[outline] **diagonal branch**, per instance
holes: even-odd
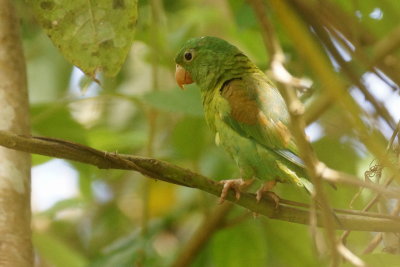
[[[95,166],[101,169],[120,169],[137,171],[151,178],[188,187],[196,188],[219,197],[223,186],[217,182],[178,166],[162,161],[154,159],[130,155],[121,155],[98,150],[79,144],[57,139],[38,137],[33,137],[14,134],[6,131],[0,131],[0,146],[22,151],[54,157],[77,161]],[[309,224],[309,211],[301,208],[290,205],[290,201],[282,200],[277,209],[275,207],[275,202],[268,199],[263,199],[258,204],[254,194],[248,193],[242,193],[240,199],[236,200],[234,192],[229,192],[226,199],[255,213],[279,220],[302,224]],[[335,229],[340,230],[368,231],[383,232],[400,232],[400,222],[395,218],[391,219],[387,218],[379,218],[360,213],[358,215],[346,213],[337,214],[338,221],[334,222]],[[321,225],[318,213],[318,225]],[[379,188],[385,193],[385,189]]]

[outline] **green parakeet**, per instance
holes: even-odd
[[[262,71],[254,64],[238,48],[219,38],[206,36],[189,40],[182,47],[175,58],[176,66],[176,79],[178,84],[182,89],[184,84],[196,83],[200,87],[203,106],[207,123],[215,135],[216,144],[222,146],[236,162],[240,170],[241,179],[223,180],[224,188],[221,195],[222,200],[226,197],[227,191],[231,188],[236,191],[236,197],[240,198],[240,189],[255,177],[265,182],[264,186],[257,191],[257,199],[260,200],[263,192],[269,192],[276,182],[290,182],[309,189],[311,185],[309,181],[305,179],[304,165],[297,155],[297,148],[288,129],[289,117],[286,105],[281,95],[274,85]]]

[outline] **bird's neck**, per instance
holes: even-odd
[[[216,63],[213,67],[204,65],[202,67],[198,68],[196,73],[194,73],[196,82],[201,89],[202,92],[213,90],[220,89],[223,84],[229,80],[241,78],[245,75],[251,74],[252,73],[261,72],[256,65],[251,62],[248,57],[241,53],[238,53],[228,59],[220,60],[217,65]]]

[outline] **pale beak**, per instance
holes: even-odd
[[[190,74],[181,66],[178,64],[176,64],[176,67],[175,78],[178,85],[181,89],[184,89],[184,85],[193,83],[193,81]]]

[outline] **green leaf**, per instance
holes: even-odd
[[[179,90],[159,91],[154,91],[146,94],[142,96],[143,100],[146,104],[150,105],[160,110],[176,113],[176,112],[188,115],[197,116],[203,116],[203,110],[201,102],[200,93],[196,86],[192,85],[191,86],[187,86],[187,90],[183,91]]]
[[[75,0],[67,1],[45,0],[33,0],[32,2],[35,15],[41,26],[45,29],[47,34],[65,57],[69,61],[78,67],[89,76],[94,77],[95,73],[100,70],[104,72],[107,76],[115,76],[120,69],[130,49],[133,39],[133,33],[137,18],[137,0],[115,0],[111,1],[107,0],[87,1]]]
[[[77,251],[65,244],[65,242],[60,240],[56,237],[51,234],[42,232],[33,232],[33,243],[36,249],[44,260],[52,266],[63,267],[68,267],[75,266],[73,267],[87,266],[88,260],[82,255]]]

